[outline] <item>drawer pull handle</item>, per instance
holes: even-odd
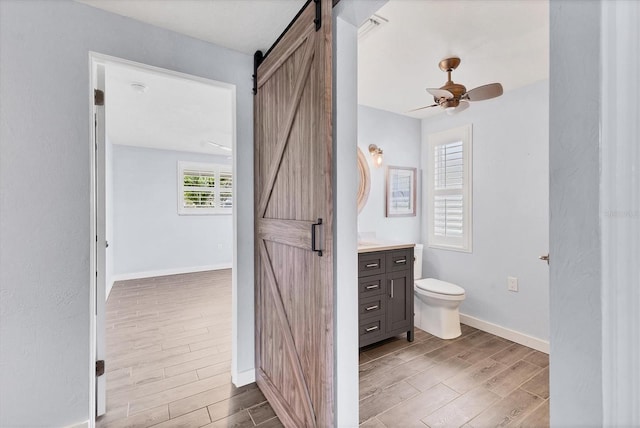
[[[380,327],[376,326],[371,326],[373,327],[366,328],[365,331],[368,332],[374,331],[378,329]]]
[[[372,285],[366,286],[366,289],[369,290],[377,289],[379,288],[379,284],[376,284]]]
[[[406,262],[406,258],[404,259],[400,259],[395,261],[394,263],[397,264],[405,264]]]
[[[391,289],[390,298],[394,299],[394,281],[395,280],[391,279]]]
[[[369,263],[371,264],[366,264],[365,267],[368,268],[377,268],[379,266],[378,263]]]
[[[374,310],[379,308],[378,304],[373,306],[368,307],[367,306],[366,311],[369,311]]]

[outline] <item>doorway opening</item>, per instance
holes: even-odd
[[[236,94],[234,85],[98,54],[90,53],[93,105],[91,129],[94,137],[91,164],[92,178],[91,241],[92,284],[91,309],[92,361],[104,361],[105,374],[98,376],[99,364],[91,372],[90,414],[98,419],[98,426],[112,420],[130,418],[159,421],[198,411],[186,407],[169,413],[169,403],[194,394],[219,388],[227,394],[245,391],[231,385],[232,351],[236,342],[235,322],[236,308],[231,301],[237,287],[236,272],[232,268],[236,246],[236,211],[233,204],[236,185],[234,178],[236,135]]]
[[[413,271],[426,289],[436,284],[431,277],[455,285],[442,292],[431,289],[414,295],[415,330],[413,343],[404,333],[385,341],[381,331],[396,333],[389,325],[389,308],[395,309],[388,263],[376,272],[359,269],[359,281],[373,287],[368,298],[365,289],[360,289],[360,411],[360,422],[372,426],[415,425],[496,425],[504,417],[529,426],[549,425],[549,267],[537,258],[549,252],[549,19],[547,2],[510,4],[440,5],[430,2],[388,2],[364,23],[358,33],[358,146],[360,152],[363,202],[358,218],[360,268],[378,241],[380,249],[389,248],[389,241],[395,244],[421,244],[422,264]],[[457,303],[459,307],[459,337],[451,337],[442,320]],[[462,95],[484,85],[494,88],[499,81],[506,91],[486,93],[479,99]],[[435,138],[465,127],[471,130],[468,144],[464,136],[438,144]],[[502,15],[511,26],[497,29],[488,17]],[[507,415],[512,405],[522,406],[517,418]],[[442,157],[444,144],[451,144],[449,151]],[[446,84],[451,91],[438,94]],[[381,277],[381,282],[379,290],[373,283]],[[461,108],[448,104],[460,101]]]

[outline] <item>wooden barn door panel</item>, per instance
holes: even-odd
[[[331,0],[320,0],[321,9],[312,1],[307,4],[299,16],[256,70],[257,88],[254,105],[255,127],[254,131],[256,232],[256,375],[258,384],[286,427],[332,426],[334,414],[333,365],[333,277],[331,165]],[[322,13],[320,26],[316,25],[318,9]]]

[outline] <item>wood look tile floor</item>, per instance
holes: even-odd
[[[462,334],[458,339],[442,340],[416,328],[414,343],[410,343],[403,337],[397,337],[360,349],[360,427],[400,428],[415,427],[494,427],[498,426],[549,427],[549,408],[548,355],[462,324]]]
[[[223,270],[116,282],[107,301],[106,315],[107,329],[106,341],[107,413],[97,420],[97,428],[126,427],[256,427],[270,428],[282,426],[271,407],[255,384],[235,389],[231,382],[231,270]]]
[[[224,270],[117,282],[107,302],[107,414],[97,419],[98,428],[123,427],[283,427],[255,383],[236,389],[231,383],[231,270]],[[463,336],[453,340],[442,340],[416,328],[415,342],[410,343],[403,337],[397,337],[360,349],[360,421],[362,427],[485,427],[498,426],[545,427],[549,425],[548,355],[467,326],[463,325]]]

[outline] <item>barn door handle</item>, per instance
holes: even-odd
[[[317,223],[313,223],[311,226],[311,248],[313,252],[317,252],[319,257],[323,256],[323,250],[320,248],[316,248],[316,226],[320,226],[324,223],[323,222],[322,218],[318,218]]]

